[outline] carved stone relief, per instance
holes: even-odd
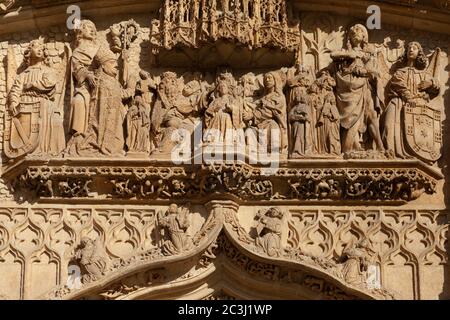
[[[273,293],[262,284],[266,279],[301,292],[302,298],[342,299],[445,298],[449,295],[448,268],[447,156],[445,152],[448,141],[446,107],[449,103],[448,36],[386,24],[379,30],[368,30],[360,21],[339,14],[299,9],[305,4],[283,0],[234,1],[166,0],[150,16],[143,13],[82,20],[78,29],[68,32],[64,24],[25,33],[9,31],[8,15],[17,1],[0,1],[0,10],[7,31],[0,31],[0,270],[12,280],[0,280],[0,298],[121,299],[169,297],[156,292],[166,284],[182,288],[198,299],[270,298]],[[196,291],[201,281],[212,281],[220,271],[230,276],[229,287],[219,281],[211,291]],[[438,0],[427,6],[447,16],[448,2]],[[390,6],[416,8],[421,2],[390,1]],[[245,277],[259,283],[262,291],[251,295],[252,285]],[[51,280],[38,284],[37,271]],[[288,289],[279,294],[292,299]]]

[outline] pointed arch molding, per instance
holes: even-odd
[[[331,262],[324,263],[296,252],[287,253],[276,258],[270,257],[256,247],[255,242],[241,226],[237,218],[237,205],[231,201],[211,201],[206,206],[211,212],[203,226],[194,236],[194,248],[180,254],[168,256],[147,252],[126,261],[122,260],[102,276],[94,281],[86,283],[79,289],[70,289],[66,286],[60,287],[41,297],[47,299],[170,299],[178,298],[199,299],[206,298],[217,292],[227,292],[230,296],[245,299],[391,299],[396,297],[384,290],[370,290],[364,285],[355,286],[347,283],[338,271],[338,265]],[[276,288],[276,298],[272,295]]]

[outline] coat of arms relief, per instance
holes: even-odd
[[[120,298],[153,297],[149,288],[169,283],[178,284],[210,272],[215,263],[231,274],[235,266],[253,278],[270,279],[304,291],[307,298],[312,291],[326,299],[401,298],[402,294],[387,286],[389,266],[407,256],[411,264],[443,264],[446,260],[446,224],[435,224],[444,214],[430,210],[368,210],[363,214],[351,206],[403,206],[438,193],[443,179],[440,162],[444,145],[445,97],[448,60],[443,42],[430,43],[418,39],[382,37],[359,22],[344,23],[327,14],[303,13],[284,0],[236,1],[167,0],[145,25],[140,18],[112,22],[108,28],[99,28],[95,20],[84,19],[64,40],[56,41],[45,35],[18,44],[8,43],[5,48],[5,101],[2,176],[14,205],[3,210],[8,217],[0,227],[5,236],[0,248],[10,261],[28,266],[36,261],[56,261],[60,281],[33,292],[20,291],[19,298]],[[57,206],[52,219],[41,221],[33,203]],[[39,241],[20,246],[17,254],[13,242],[24,232],[32,232]],[[247,218],[240,208],[255,203],[264,207]],[[428,244],[418,253],[410,243],[416,236]],[[310,206],[346,206],[335,210],[309,210]],[[185,261],[198,258],[192,266]],[[18,205],[28,208],[22,214]]]

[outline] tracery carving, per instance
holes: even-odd
[[[269,45],[292,50],[296,49],[300,41],[299,23],[290,13],[287,2],[283,0],[257,1],[248,1],[244,0],[234,1],[213,1],[185,0],[177,2],[165,0],[161,7],[159,20],[153,18],[151,25],[150,40],[155,51],[161,48],[169,50],[177,45],[182,44],[196,48],[203,43],[220,39],[235,39],[242,44],[257,48]]]

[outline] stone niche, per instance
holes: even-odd
[[[444,1],[375,1],[383,11],[382,29],[369,31],[365,25],[365,1],[355,1],[354,6],[328,1],[273,0],[161,1],[78,1],[83,16],[77,29],[67,30],[64,1],[0,1],[2,25],[0,32],[0,274],[0,299],[450,299],[448,239],[450,215],[448,208],[448,136],[450,12]]]

